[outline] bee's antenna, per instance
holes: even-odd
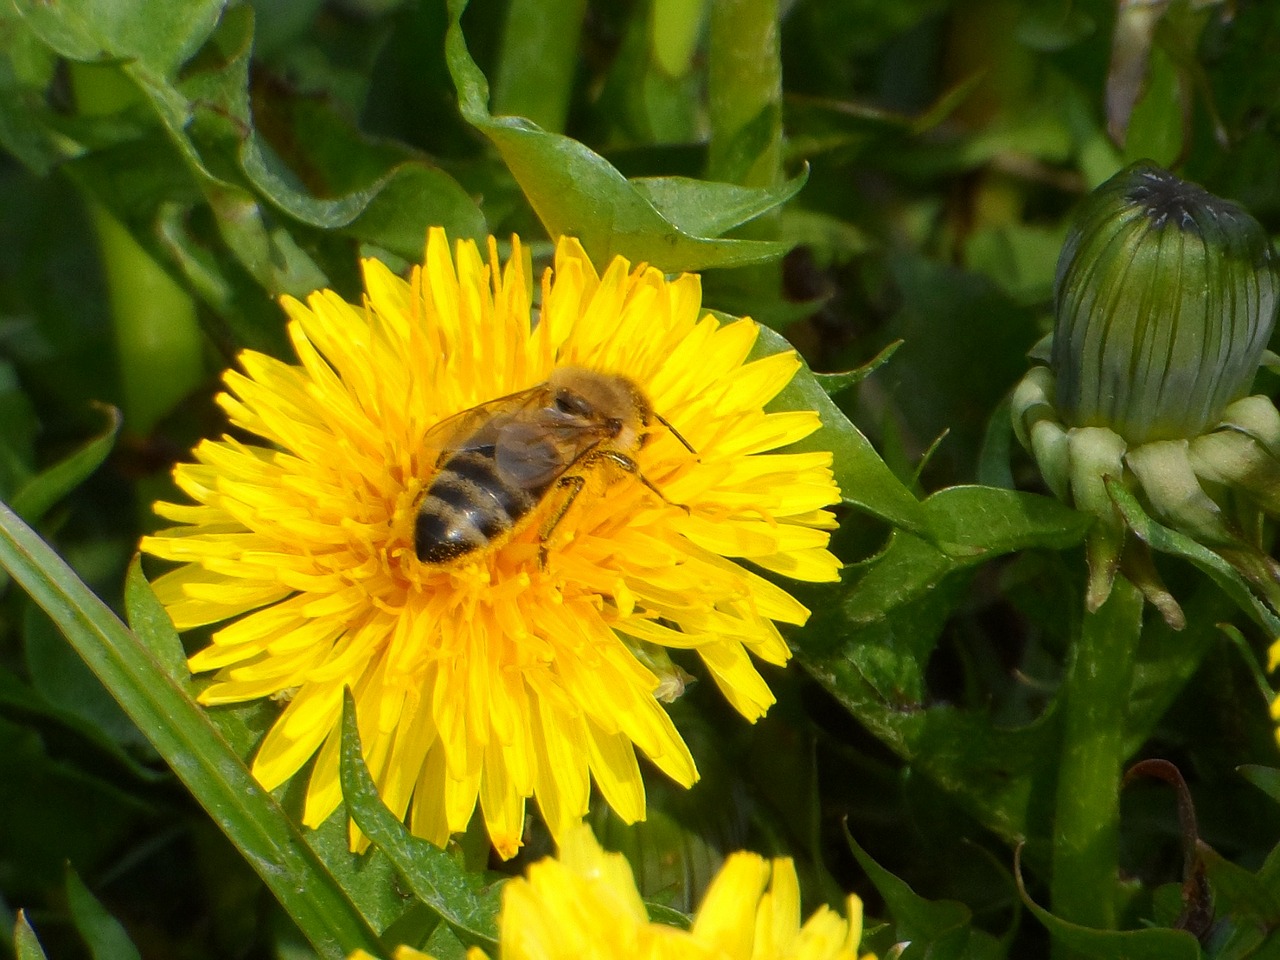
[[[697,452],[672,424],[660,414],[654,412],[654,417],[669,431],[670,431],[683,446],[696,456]]]

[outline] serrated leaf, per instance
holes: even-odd
[[[28,523],[35,523],[56,503],[86,480],[105,460],[112,450],[122,422],[120,412],[114,407],[102,405],[98,408],[105,414],[107,422],[102,432],[88,441],[59,462],[43,470],[29,480],[15,493],[11,505],[14,511]]]
[[[378,950],[378,940],[365,920],[268,793],[259,786],[200,709],[170,677],[142,643],[8,507],[0,503],[0,563],[41,606],[192,793],[263,879],[322,957],[343,960],[354,949]]]
[[[453,856],[426,840],[413,836],[384,805],[364,763],[353,701],[348,690],[345,695],[342,730],[341,777],[343,795],[352,820],[395,865],[415,895],[439,914],[466,944],[481,946],[493,954],[497,942],[496,918],[499,910],[499,888],[475,874],[467,873]]]
[[[848,572],[849,582],[857,585],[845,591],[841,610],[850,623],[870,623],[933,589],[945,577],[1003,554],[1031,548],[1063,549],[1083,541],[1092,519],[1048,497],[991,487],[963,486],[943,489],[923,501],[926,527],[937,543],[929,543],[906,531],[894,531],[889,547],[876,558]]]
[[[638,188],[602,157],[572,137],[546,132],[522,117],[490,115],[488,82],[468,53],[460,22],[467,0],[449,0],[450,24],[446,40],[446,57],[464,118],[492,141],[551,237],[576,236],[596,264],[605,265],[616,255],[651,264],[666,272],[691,271],[764,262],[784,255],[790,245],[774,241],[727,239],[690,234],[664,216],[643,190]],[[720,196],[726,185],[714,184],[705,188]],[[679,188],[687,198],[695,189],[688,184]]]
[[[140,960],[140,954],[123,927],[103,906],[84,885],[75,871],[68,866],[66,873],[66,894],[72,921],[88,948],[94,960]]]

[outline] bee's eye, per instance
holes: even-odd
[[[553,402],[556,411],[562,414],[580,417],[590,417],[591,409],[588,403],[581,397],[567,390],[562,390],[557,392]]]

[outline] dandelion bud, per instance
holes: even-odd
[[[1225,406],[1247,394],[1276,319],[1280,264],[1261,225],[1238,205],[1218,198],[1148,162],[1139,162],[1108,180],[1085,201],[1073,224],[1059,260],[1055,284],[1056,321],[1051,362],[1056,379],[1056,407],[1068,427],[1109,427],[1132,446],[1150,441],[1192,438],[1217,423]]]

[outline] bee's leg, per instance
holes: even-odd
[[[559,478],[554,485],[558,488],[567,488],[568,492],[554,514],[544,526],[540,535],[540,542],[538,560],[540,569],[545,569],[548,552],[547,541],[556,527],[563,519],[585,485],[585,478],[579,475],[570,475]]]
[[[688,513],[692,512],[687,505],[672,502],[640,471],[639,466],[631,457],[616,451],[607,450],[593,453],[592,460],[607,459],[622,469],[632,474],[648,489],[666,504],[680,507]]]

